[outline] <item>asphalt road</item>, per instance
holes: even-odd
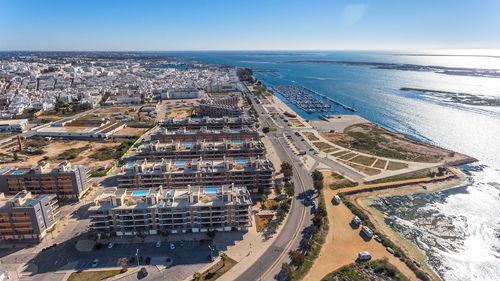
[[[299,246],[303,231],[311,224],[312,213],[309,206],[305,206],[299,198],[299,194],[312,189],[312,180],[308,170],[304,168],[300,160],[285,143],[283,137],[276,138],[269,132],[270,140],[277,154],[284,161],[291,163],[294,170],[294,174],[292,180],[295,184],[295,191],[296,197],[292,204],[288,218],[278,236],[272,244],[259,259],[259,260],[239,276],[236,280],[242,281],[259,280],[271,280],[275,279],[281,268],[282,262],[289,262],[288,251]],[[269,123],[272,127],[274,124],[273,120],[269,118],[261,105],[254,102],[254,106],[259,114],[259,121],[263,124]],[[249,93],[250,99],[254,97]]]

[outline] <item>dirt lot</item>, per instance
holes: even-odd
[[[142,135],[150,129],[146,128],[138,128],[126,127],[122,129],[114,134],[112,135],[119,136],[137,136],[137,137]]]
[[[346,128],[344,133],[320,133],[324,138],[341,146],[358,151],[363,152],[377,156],[419,162],[428,162],[435,163],[443,161],[453,161],[466,158],[466,156],[447,150],[422,143],[411,139],[403,135],[391,132],[371,123],[359,124],[350,126]]]
[[[360,233],[360,228],[354,228],[350,225],[353,215],[349,209],[343,204],[336,205],[332,204],[333,197],[337,192],[330,189],[324,189],[326,205],[329,222],[329,231],[321,250],[319,257],[314,263],[308,274],[303,280],[320,280],[329,273],[345,265],[353,263],[356,259],[359,252],[363,251],[367,251],[372,255],[373,259],[380,259],[386,257],[390,263],[397,267],[403,274],[413,280],[417,280],[415,274],[402,262],[397,258],[389,253],[384,246],[373,239],[367,241]]]
[[[2,166],[21,166],[32,167],[37,165],[39,161],[46,159],[51,164],[56,165],[63,161],[65,157],[73,164],[81,164],[88,165],[91,170],[106,166],[110,167],[113,160],[99,161],[88,157],[99,149],[105,147],[115,147],[120,145],[121,141],[113,142],[97,142],[74,140],[52,140],[48,142],[42,142],[37,144],[32,140],[25,140],[24,143],[27,151],[30,149],[30,145],[38,145],[32,148],[36,150],[42,149],[43,153],[34,155],[29,155],[18,152],[18,154],[20,161],[11,162],[2,164]],[[7,144],[1,147],[0,148],[0,153],[12,155],[14,150],[18,149],[15,141],[13,144]]]
[[[357,183],[353,182],[338,174],[334,172],[323,172],[324,180],[324,186],[326,186],[332,189],[336,189],[340,188],[347,187],[357,186]]]

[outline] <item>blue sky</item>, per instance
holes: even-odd
[[[0,50],[302,50],[375,49],[404,50],[458,48],[500,48],[500,0],[419,0],[339,1],[281,1],[275,0],[259,1],[220,1],[214,0],[194,1],[114,1],[108,0],[94,1],[90,0],[40,1],[0,0]]]

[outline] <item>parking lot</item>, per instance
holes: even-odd
[[[172,266],[188,264],[205,263],[210,262],[209,257],[211,252],[208,240],[191,240],[187,241],[163,242],[157,247],[156,242],[140,243],[121,243],[113,244],[112,248],[108,248],[108,245],[103,245],[94,249],[90,252],[85,254],[85,257],[77,259],[78,263],[76,267],[81,269],[93,267],[101,268],[112,267],[116,267],[118,260],[124,257],[127,258],[127,266],[148,265],[167,265],[171,263]],[[94,259],[99,260],[96,266],[91,266]],[[218,253],[214,250],[212,253],[216,256]]]

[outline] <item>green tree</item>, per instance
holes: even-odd
[[[303,264],[305,260],[305,256],[301,252],[294,250],[290,250],[288,254],[292,262],[298,266],[302,265]]]
[[[265,134],[270,132],[270,128],[266,126],[267,127],[263,127],[262,130],[262,132],[265,133]]]
[[[282,162],[281,167],[281,171],[283,174],[285,179],[290,179],[293,175],[293,168],[291,164],[287,162]]]
[[[316,170],[312,173],[313,184],[314,188],[319,192],[323,189],[323,175],[320,171]]]
[[[292,280],[294,271],[294,267],[287,263],[283,263],[281,269],[280,273],[283,278],[288,281]]]
[[[202,277],[201,273],[197,272],[196,271],[193,275],[193,279],[194,281],[198,281],[201,280],[201,276]]]
[[[285,182],[284,186],[285,192],[288,197],[293,197],[295,193],[295,191],[294,184],[292,182],[288,181],[286,182]]]
[[[13,157],[14,161],[18,161],[19,159],[18,153],[15,151],[13,153]]]

